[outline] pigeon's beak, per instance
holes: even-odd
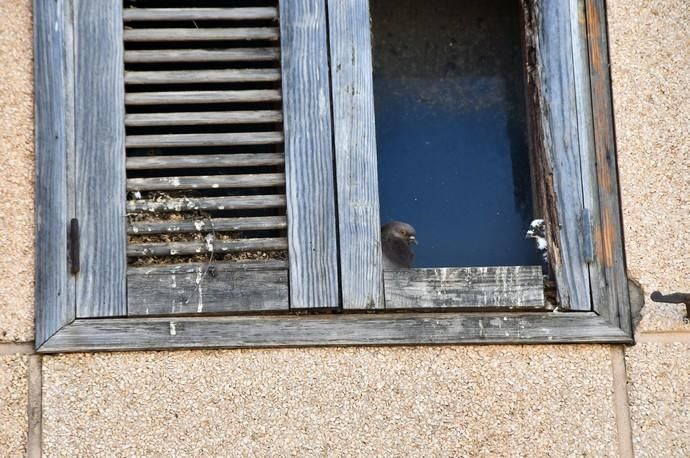
[[[412,244],[417,245],[418,243],[416,237],[417,236],[412,235],[408,237],[409,243],[410,244]]]

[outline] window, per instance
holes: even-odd
[[[631,330],[621,236],[603,2],[597,0],[554,2],[527,0],[513,4],[523,42],[526,119],[535,212],[546,220],[550,272],[561,314],[546,310],[541,265],[386,270],[382,267],[377,144],[386,140],[376,126],[375,96],[383,94],[377,84],[370,29],[370,2],[365,0],[239,1],[176,2],[168,10],[145,0],[62,1],[37,3],[35,14],[36,48],[37,236],[37,349],[44,352],[123,349],[370,344],[597,342],[631,342]]]

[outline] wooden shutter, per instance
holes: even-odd
[[[254,2],[251,8],[241,1],[224,2],[223,7],[208,7],[209,2],[181,1],[126,1],[124,11],[124,62],[127,192],[128,315],[151,315],[288,310],[287,229],[283,138],[280,51],[280,29],[276,2]]]
[[[343,309],[347,310],[366,309],[441,309],[456,308],[479,309],[501,308],[506,309],[538,309],[545,307],[541,266],[521,266],[470,268],[418,268],[383,272],[381,252],[374,109],[373,100],[372,65],[369,8],[369,0],[329,0],[329,22],[336,165],[337,174],[341,272]]]
[[[80,270],[76,276],[76,317],[121,316],[126,315],[125,262],[126,239],[124,229],[125,218],[124,199],[125,172],[124,167],[124,128],[122,121],[124,114],[123,95],[121,2],[117,0],[79,0],[74,3],[75,87],[74,101],[75,119],[74,143],[75,157],[73,165],[75,206],[74,213],[78,222],[78,234],[74,234],[73,241],[79,241],[79,259],[72,259],[72,270]],[[76,225],[71,231],[77,231]]]

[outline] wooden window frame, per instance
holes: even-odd
[[[286,157],[287,186],[303,183],[327,197],[323,206],[307,207],[293,194],[287,213],[318,212],[303,220],[324,220],[335,229],[337,210],[340,238],[321,230],[304,240],[310,229],[290,229],[290,238],[328,253],[330,268],[304,268],[314,264],[307,249],[290,255],[291,301],[302,308],[331,307],[337,299],[337,270],[332,264],[340,262],[340,293],[343,309],[362,313],[318,315],[210,316],[145,318],[122,318],[122,291],[118,298],[88,284],[76,289],[70,276],[69,220],[75,209],[74,159],[78,97],[74,95],[80,76],[73,63],[95,56],[74,56],[73,0],[34,0],[36,137],[37,171],[36,200],[36,347],[39,352],[342,345],[553,343],[633,343],[619,201],[604,0],[523,0],[527,28],[528,83],[532,103],[539,107],[530,117],[533,140],[543,146],[536,168],[544,178],[540,194],[550,227],[550,254],[563,299],[574,312],[487,312],[365,313],[383,303],[383,281],[372,281],[363,289],[361,278],[383,278],[378,229],[378,202],[376,176],[368,5],[368,0],[309,0],[301,2],[281,2],[281,27],[284,32],[300,21],[299,8],[307,4],[320,13],[314,33],[324,35],[328,23],[331,41],[305,40],[318,47],[322,65],[330,51],[333,113],[324,113],[317,122],[326,123],[317,146],[321,160],[335,161],[336,179],[328,185],[337,190],[338,207],[321,185],[301,181],[303,174],[324,172],[297,167]],[[306,151],[291,126],[304,124],[299,113],[286,106],[286,147]],[[283,90],[287,100],[295,100],[313,87],[296,75],[286,75]],[[75,298],[79,294],[91,294],[98,298],[89,302],[95,313],[79,319]],[[329,85],[322,66],[308,81]],[[365,178],[357,186],[348,186],[344,177],[352,173]],[[87,239],[112,228],[85,228]],[[367,237],[354,237],[354,227],[367,229]],[[110,30],[116,35],[120,27],[104,24],[98,31]],[[125,275],[117,267],[99,275]],[[576,185],[579,194],[568,192]],[[306,97],[315,104],[319,98]],[[335,141],[331,144],[331,125]]]

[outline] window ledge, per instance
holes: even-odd
[[[87,351],[107,351],[206,348],[256,348],[310,346],[465,344],[534,344],[557,343],[633,343],[633,336],[593,312],[552,313],[536,312],[532,313],[477,313],[369,314],[290,316],[256,316],[153,318],[78,319],[65,326],[37,349],[43,353]]]

